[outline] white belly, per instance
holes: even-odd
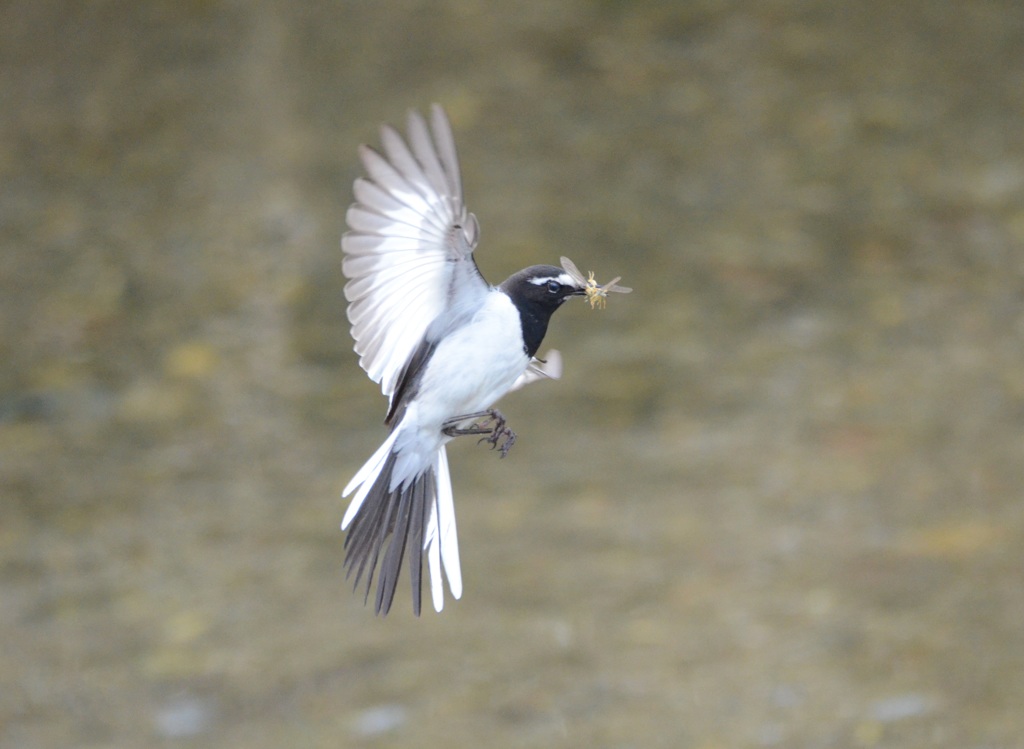
[[[484,305],[469,324],[455,331],[441,342],[428,364],[419,386],[417,397],[417,421],[421,428],[440,428],[441,424],[454,416],[488,409],[505,394],[525,369],[529,360],[523,348],[518,311],[504,293],[491,291]]]

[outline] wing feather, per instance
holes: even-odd
[[[381,130],[381,143],[385,154],[392,167],[404,177],[408,185],[418,193],[428,204],[434,201],[443,202],[441,195],[430,182],[419,163],[397,131],[392,126],[384,126]]]
[[[414,209],[372,182],[364,178],[359,178],[354,183],[354,194],[357,201],[357,205],[382,215],[416,225],[424,221],[423,216]]]
[[[408,142],[392,127],[381,128],[382,152],[364,145],[359,152],[367,176],[354,182],[355,203],[345,215],[350,230],[342,237],[343,271],[349,280],[345,288],[351,332],[361,365],[373,381],[380,383],[385,395],[392,396],[407,362],[424,337],[433,319],[454,309],[468,309],[467,300],[482,296],[489,290],[471,258],[479,237],[476,218],[464,208],[458,160],[450,124],[442,108],[436,105],[431,110],[430,128],[419,113],[411,112],[408,121]]]
[[[438,196],[431,194],[425,195],[418,189],[418,185],[408,180],[381,154],[369,146],[361,146],[360,155],[369,177],[398,201],[418,212],[423,220],[441,227],[446,226],[444,222],[437,220],[443,218],[435,214],[436,206],[443,204]]]
[[[417,111],[410,111],[408,121],[408,129],[411,147],[416,158],[423,167],[433,189],[442,195],[451,195],[453,200],[458,201],[462,200],[461,184],[456,184],[454,190],[447,178],[445,169],[432,145],[432,139],[424,118]]]
[[[460,203],[462,199],[462,190],[459,163],[453,135],[449,121],[442,107],[435,103],[431,109],[431,124],[439,157],[444,169],[450,196],[454,196]]]
[[[347,223],[353,230],[363,234],[381,236],[395,236],[416,239],[420,239],[422,235],[421,227],[396,217],[388,216],[366,209],[358,205],[354,205],[349,210],[346,217]]]

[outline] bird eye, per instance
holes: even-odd
[[[559,293],[561,286],[559,282],[554,280],[552,280],[547,283],[547,289],[550,293],[555,294]]]

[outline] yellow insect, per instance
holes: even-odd
[[[592,271],[589,272],[589,278],[585,278],[574,263],[566,257],[560,257],[562,268],[580,284],[584,286],[584,291],[592,309],[599,308],[604,309],[606,305],[606,300],[608,292],[630,293],[633,289],[616,285],[622,277],[617,277],[602,286],[598,284]]]

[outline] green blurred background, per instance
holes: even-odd
[[[9,1],[0,5],[0,745],[7,747],[916,747],[1019,748],[1024,729],[1024,10],[1018,1],[515,2]],[[451,449],[466,595],[414,619],[404,584],[391,616],[376,619],[344,581],[340,490],[383,437],[384,398],[358,368],[346,328],[338,243],[361,142],[377,142],[377,126],[437,100],[451,113],[469,205],[483,225],[478,263],[489,280],[561,256],[637,289],[599,312],[579,303],[557,315],[545,345],[564,351],[566,377],[513,394],[501,404],[521,439],[506,461],[468,441]]]

